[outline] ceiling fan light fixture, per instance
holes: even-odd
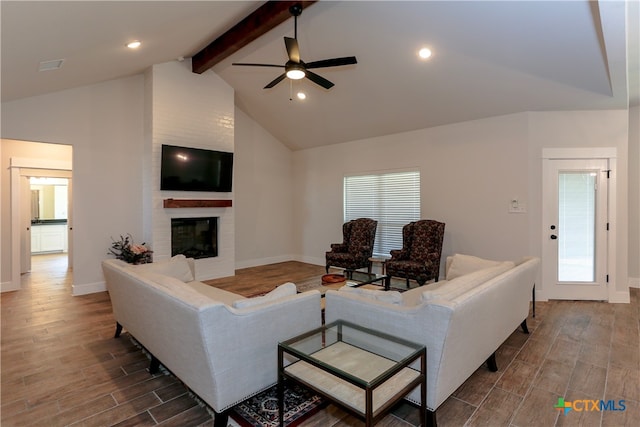
[[[298,3],[290,7],[290,12],[294,17],[294,38],[284,36],[285,47],[287,52],[288,60],[284,66],[284,72],[277,77],[265,86],[264,89],[270,89],[287,78],[291,80],[298,80],[308,78],[312,82],[326,89],[332,88],[335,84],[310,70],[310,69],[333,67],[348,65],[357,64],[357,59],[353,56],[328,59],[306,63],[301,60],[297,36],[297,17],[302,13],[302,5]],[[247,66],[270,67],[282,68],[282,65],[272,64],[248,63],[232,63],[232,65]],[[293,98],[291,94],[290,100]]]
[[[302,67],[295,67],[295,66],[288,69],[287,68],[286,75],[287,77],[293,80],[298,80],[304,78],[306,75],[306,73]]]

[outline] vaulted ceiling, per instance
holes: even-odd
[[[293,19],[288,19],[205,71],[218,73],[235,91],[236,105],[292,149],[301,149],[523,111],[606,109],[623,109],[638,102],[638,23],[640,15],[638,1],[408,1],[319,1],[305,8],[298,20],[298,39],[302,58],[306,63],[333,57],[357,56],[358,64],[313,70],[336,85],[327,91],[308,80],[292,81],[286,79],[271,89],[262,88],[281,73],[282,69],[232,66],[232,62],[284,64],[287,58],[283,37],[294,37]],[[1,1],[2,29],[2,102],[14,100],[141,73],[152,64],[192,57],[264,3],[252,1],[105,1],[59,2]],[[65,59],[61,70],[37,72],[40,61]],[[429,47],[434,54],[428,61],[420,60],[416,54],[420,47]],[[142,48],[131,52],[123,45],[132,38],[142,40]],[[293,95],[302,90],[308,97],[302,102]]]

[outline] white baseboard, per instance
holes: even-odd
[[[628,291],[614,291],[609,293],[609,298],[608,303],[630,303],[630,295]],[[549,300],[545,294],[541,292],[536,292],[536,302],[545,302]]]
[[[629,287],[636,288],[640,288],[640,278],[635,278],[629,277]]]
[[[105,281],[101,282],[98,282],[86,284],[74,285],[72,287],[72,295],[75,296],[85,295],[95,293],[102,292],[107,290]]]
[[[630,303],[630,295],[628,290],[626,291],[619,291],[611,292],[609,295],[609,303]]]
[[[6,292],[19,290],[21,288],[20,284],[15,284],[11,282],[3,282],[1,283],[0,284],[0,293]]]

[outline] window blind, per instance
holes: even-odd
[[[390,249],[402,249],[402,227],[408,223],[420,219],[420,171],[404,171],[376,174],[345,176],[344,181],[344,221],[365,217],[374,219],[378,221],[374,251],[375,256],[389,256]]]

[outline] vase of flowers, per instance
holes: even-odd
[[[108,251],[117,258],[131,264],[137,264],[152,263],[152,255],[153,251],[146,247],[146,243],[137,244],[133,243],[132,235],[128,234],[124,236],[120,235],[120,240],[115,240],[112,238],[112,244]]]

